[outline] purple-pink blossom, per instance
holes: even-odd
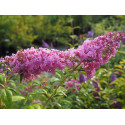
[[[92,30],[88,32],[87,37],[93,37],[94,36],[94,32]]]
[[[47,48],[51,47],[47,44],[49,43],[46,43],[44,40],[42,43],[42,47]]]
[[[112,73],[110,82],[112,82],[117,79],[117,78],[116,74]]]
[[[87,81],[87,80],[86,76],[82,73],[79,73],[79,82],[81,83]]]
[[[94,88],[97,90],[93,92],[94,97],[97,98],[99,97],[99,91],[100,91],[99,87],[97,83],[98,79],[97,81],[93,81]]]
[[[34,102],[33,101],[32,105],[35,104],[40,104],[41,105],[42,104],[40,100],[38,100]]]
[[[66,87],[65,87],[67,90],[71,88],[72,87],[73,87],[73,91],[75,94],[76,90],[79,90],[80,88],[81,87],[77,85],[81,85],[80,84],[78,80],[71,79],[70,81],[65,82]]]
[[[21,74],[23,75],[23,79],[30,80],[34,79],[33,78],[33,77],[37,78],[41,73],[45,72],[49,72],[54,74],[56,69],[63,70],[67,65],[70,69],[78,65],[78,63],[81,63],[81,65],[85,71],[88,79],[92,78],[95,74],[95,70],[100,67],[100,65],[106,64],[111,57],[114,56],[117,51],[116,48],[120,47],[120,43],[124,36],[125,36],[122,32],[118,32],[112,33],[110,32],[104,35],[100,36],[99,36],[92,40],[88,39],[84,41],[82,45],[81,45],[76,49],[72,48],[64,51],[60,51],[55,49],[51,49],[43,48],[36,49],[33,47],[26,49],[18,51],[16,54],[12,54],[12,56],[6,56],[5,58],[1,58],[0,60],[1,64],[2,62],[0,72],[5,72],[3,71],[7,70],[6,64],[10,68],[12,73],[16,73]]]
[[[115,101],[113,105],[112,104],[113,108],[116,108],[121,109],[122,107],[121,103],[116,99],[113,99],[111,100]]]
[[[124,44],[125,44],[125,38],[124,36],[121,42]]]

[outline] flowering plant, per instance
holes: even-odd
[[[48,98],[44,104],[42,108],[45,108],[48,103],[56,93],[61,93],[57,91],[61,88],[65,83],[67,91],[70,87],[76,86],[73,90],[74,93],[80,89],[80,83],[86,81],[86,79],[84,76],[84,80],[80,77],[83,75],[79,75],[79,80],[75,80],[75,75],[74,74],[79,72],[79,67],[81,71],[84,71],[84,75],[86,75],[87,79],[89,79],[93,78],[96,69],[98,69],[101,65],[106,64],[111,57],[115,55],[117,51],[116,49],[120,47],[120,43],[123,38],[125,34],[121,32],[117,32],[111,33],[111,32],[104,35],[97,37],[96,38],[92,40],[88,39],[84,41],[82,45],[78,46],[78,49],[72,48],[65,51],[61,51],[54,49],[49,50],[51,49],[42,48],[36,49],[33,47],[23,50],[18,51],[16,54],[12,54],[12,56],[7,56],[4,58],[0,58],[1,66],[0,72],[5,74],[6,77],[9,77],[9,74],[13,75],[13,73],[17,73],[20,77],[20,83],[23,79],[23,83],[26,79],[27,83],[34,80],[34,78],[38,78],[39,75],[45,72],[51,73],[56,75],[57,79],[50,83],[56,83],[55,88],[51,95],[49,95],[43,90],[46,95]],[[2,83],[4,89],[8,81]],[[100,89],[99,90],[97,83],[93,83],[96,86],[98,93]],[[64,94],[64,89],[60,92]],[[29,90],[30,93],[34,90]],[[74,79],[71,78],[71,76],[74,77]],[[4,100],[4,97],[1,99]],[[12,94],[11,92],[10,97]],[[36,88],[38,87],[33,87]]]

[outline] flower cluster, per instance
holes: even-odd
[[[124,36],[121,42],[123,43],[121,44],[125,44],[125,38]]]
[[[64,69],[64,59],[59,56],[59,54],[58,50],[51,50],[43,48],[36,49],[32,47],[29,50],[29,48],[27,49],[18,51],[17,54],[12,54],[12,56],[6,56],[5,59],[6,64],[8,64],[12,72],[18,73],[19,74],[23,74],[23,78],[26,79],[32,79],[34,75],[34,77],[36,77],[43,72],[49,72],[54,73],[55,69],[58,68],[60,70]]]
[[[90,30],[87,35],[87,37],[93,37],[94,36],[94,32],[91,30]]]
[[[2,57],[0,60],[1,63],[3,68],[0,69],[0,72],[2,72],[4,67],[4,64],[8,65],[12,72],[20,74],[22,74],[24,79],[32,80],[33,77],[36,77],[43,72],[46,72],[55,73],[55,69],[58,68],[56,69],[62,70],[67,66],[70,68],[76,67],[79,62],[87,74],[87,78],[92,78],[95,72],[95,69],[99,68],[100,65],[106,64],[109,59],[113,56],[115,56],[116,51],[117,53],[116,47],[117,49],[120,45],[121,40],[122,40],[125,35],[121,32],[119,32],[111,33],[111,32],[104,35],[98,37],[93,40],[90,40],[88,39],[83,42],[83,44],[76,49],[72,48],[65,51],[60,51],[55,49],[51,49],[43,48],[36,49],[32,47],[27,49],[18,51],[16,54],[12,54],[12,56],[7,56],[3,59]]]
[[[113,33],[109,32],[111,33],[108,33],[104,35],[97,37],[93,40],[90,40],[88,39],[84,41],[83,45],[79,46],[77,50],[75,52],[76,56],[79,58],[82,63],[83,67],[86,72],[87,76],[87,78],[92,78],[95,72],[95,69],[99,68],[99,66],[107,63],[109,59],[113,56],[115,56],[116,51],[117,52],[116,48],[120,47],[120,43],[122,39],[125,34],[121,33],[122,32],[117,32]]]
[[[74,87],[73,92],[75,93],[77,89],[78,91],[80,89],[80,86],[77,85],[81,85],[80,84],[78,80],[71,79],[70,81],[65,82],[66,87],[65,87],[67,90],[72,87]]]
[[[112,81],[116,80],[117,77],[116,74],[112,73],[110,82],[114,82]]]
[[[121,103],[116,99],[112,99],[114,102],[113,106],[112,104],[113,108],[116,108],[121,109],[122,107]]]
[[[44,41],[42,41],[42,47],[47,48],[51,47]]]
[[[84,82],[88,81],[87,80],[84,74],[83,73],[79,73],[79,81],[80,83]]]

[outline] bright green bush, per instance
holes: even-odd
[[[32,43],[37,36],[33,34],[33,27],[32,29],[31,24],[33,23],[32,19],[33,20],[32,16],[0,16],[0,43],[3,47],[3,44],[6,48],[13,47],[15,49],[25,48],[31,46]]]
[[[94,23],[96,22],[92,23],[93,30],[94,28],[95,35],[104,34],[107,32],[117,31],[121,31],[125,32],[125,16],[123,15],[115,15],[111,16],[108,16],[104,18],[102,16],[102,20],[101,20],[96,23]]]

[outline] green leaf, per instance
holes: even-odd
[[[62,77],[63,74],[63,71],[61,70],[56,69],[55,72],[59,73]]]
[[[114,65],[114,67],[121,69],[122,69],[122,66],[120,65]]]
[[[41,94],[45,94],[45,92],[41,89],[38,89],[34,90],[34,91],[29,94],[31,95],[36,95]]]
[[[56,73],[56,77],[60,79],[61,79],[61,75],[57,72]]]
[[[79,46],[79,43],[77,43],[74,45],[75,47]]]
[[[4,85],[0,83],[0,86],[4,88]]]
[[[2,89],[1,91],[1,95],[3,103],[5,104],[6,108],[11,108],[12,100],[12,92],[10,90],[6,89]]]
[[[55,104],[59,107],[61,107],[61,104],[57,103]]]
[[[70,76],[74,77],[74,73],[67,73],[65,76],[69,77]]]
[[[74,39],[78,36],[75,35],[70,35],[71,38]]]
[[[14,89],[9,87],[7,88],[15,93],[16,93],[18,92]]]
[[[30,105],[30,106],[27,107],[27,109],[34,109],[34,107]]]
[[[35,80],[32,82],[38,85],[40,85],[40,82],[37,80]]]
[[[6,89],[6,97],[7,99],[6,104],[7,108],[11,108],[12,100],[12,92],[10,90]]]
[[[24,100],[26,98],[22,96],[12,96],[12,102],[21,101],[19,100]]]
[[[59,79],[55,77],[52,77],[50,80],[51,83],[58,82],[59,82]]]
[[[16,88],[16,85],[14,81],[12,80],[8,80],[8,81],[12,86],[12,87]]]
[[[20,74],[20,83],[21,83],[23,78],[23,74]]]
[[[2,89],[1,92],[2,101],[5,102],[6,98],[6,93],[5,89]]]
[[[26,108],[28,109],[41,109],[40,105],[38,104],[33,104],[35,105],[31,105]]]
[[[69,43],[66,43],[71,47],[73,47],[73,45]]]
[[[60,95],[68,96],[64,93],[66,93],[66,89],[65,88],[60,86],[57,90],[55,96]]]
[[[125,54],[125,52],[120,50],[119,49],[118,53]]]
[[[35,104],[33,105],[34,109],[41,109],[40,105],[39,104]]]
[[[72,104],[71,101],[64,99],[62,99],[61,102],[67,104]]]
[[[80,29],[80,26],[75,26],[74,29]]]
[[[5,74],[1,73],[0,74],[0,83],[3,83],[4,84],[6,79],[5,76]]]

